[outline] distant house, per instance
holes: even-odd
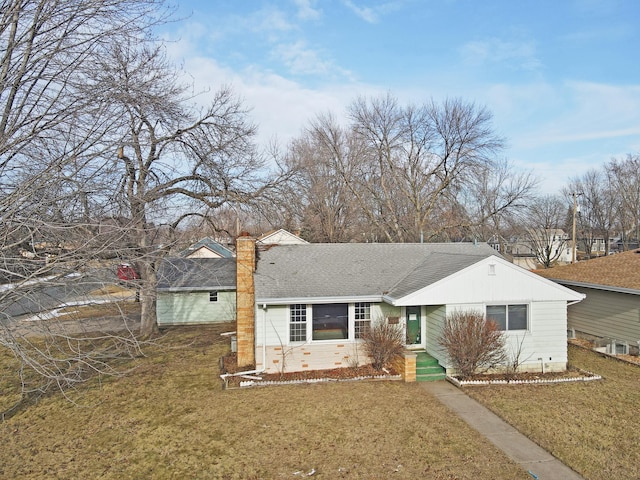
[[[205,238],[191,245],[191,246],[179,253],[179,256],[187,258],[233,258],[233,252],[209,237],[205,237]]]
[[[267,233],[258,238],[257,243],[260,245],[287,245],[308,244],[308,242],[296,235],[283,229],[280,229],[275,231]]]
[[[553,264],[562,264],[572,262],[572,253],[571,242],[568,234],[561,229],[544,229],[542,230],[531,230],[526,234],[510,238],[506,246],[505,253],[509,255],[513,258],[513,263],[527,269],[535,269],[541,263],[540,259],[550,259]]]
[[[315,370],[343,367],[368,361],[361,348],[361,334],[373,322],[388,322],[402,329],[407,349],[429,353],[447,370],[452,364],[437,343],[447,315],[460,310],[478,311],[497,321],[506,334],[511,348],[521,344],[523,369],[533,371],[567,369],[567,303],[580,301],[584,296],[505,261],[487,244],[456,243],[442,244],[319,244],[279,245],[260,251],[256,261],[255,240],[240,236],[237,241],[237,300],[238,362],[241,366],[254,364],[257,370],[266,372]]]
[[[159,326],[199,324],[204,324],[226,322],[235,320],[236,304],[236,265],[235,258],[169,258],[162,261],[158,273],[157,300],[156,304],[157,322]]]
[[[640,250],[637,250],[601,257],[569,265],[559,266],[549,269],[536,271],[538,274],[586,295],[585,301],[568,307],[568,327],[579,334],[622,341],[637,346],[640,339]]]

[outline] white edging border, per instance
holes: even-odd
[[[572,377],[552,379],[544,380],[545,379],[533,380],[459,380],[451,376],[447,375],[446,380],[458,387],[467,386],[490,385],[515,385],[530,384],[535,385],[574,382],[585,382],[589,381],[602,380],[600,375],[593,374],[590,372],[586,372],[589,376]]]
[[[377,376],[362,376],[358,377],[341,379],[333,378],[297,379],[299,380],[267,381],[256,381],[254,380],[240,381],[239,388],[242,388],[258,386],[281,385],[309,384],[329,382],[349,382],[365,380],[400,380],[402,379],[401,375],[381,375]]]

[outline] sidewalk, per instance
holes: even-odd
[[[489,440],[497,447],[506,453],[508,457],[520,465],[535,478],[542,480],[581,480],[582,477],[500,418],[485,407],[468,396],[461,390],[446,381],[422,382],[426,390],[432,394],[442,403]]]

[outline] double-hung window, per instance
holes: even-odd
[[[307,306],[304,304],[292,304],[290,307],[290,342],[303,342],[307,340],[307,326],[306,328],[307,316],[306,312]]]
[[[355,303],[355,322],[354,326],[355,328],[354,333],[356,339],[362,338],[362,335],[370,329],[371,321],[371,307],[370,303]]]
[[[210,291],[209,294],[209,302],[217,302],[218,300],[218,292],[216,291]]]
[[[486,307],[486,315],[487,319],[492,320],[497,324],[499,329],[504,331],[519,330],[528,330],[528,309],[526,304],[515,304],[513,305],[491,305]]]

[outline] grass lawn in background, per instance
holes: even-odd
[[[146,478],[257,479],[299,478],[314,470],[314,478],[384,479],[391,478],[467,479],[528,479],[529,475],[438,402],[418,384],[388,381],[327,383],[311,385],[276,386],[222,391],[217,361],[229,348],[228,340],[218,334],[234,328],[226,325],[218,327],[183,327],[169,330],[156,346],[148,347],[134,370],[122,378],[94,381],[71,395],[77,405],[64,400],[59,393],[42,399],[0,424],[0,478],[77,478],[132,479]],[[0,352],[0,410],[11,405],[14,363],[8,352]]]
[[[465,392],[482,403],[587,479],[640,479],[640,424],[638,417],[640,402],[640,366],[625,363],[576,346],[569,345],[569,360],[572,365],[601,375],[604,379],[599,381],[530,386],[499,386],[465,387]]]

